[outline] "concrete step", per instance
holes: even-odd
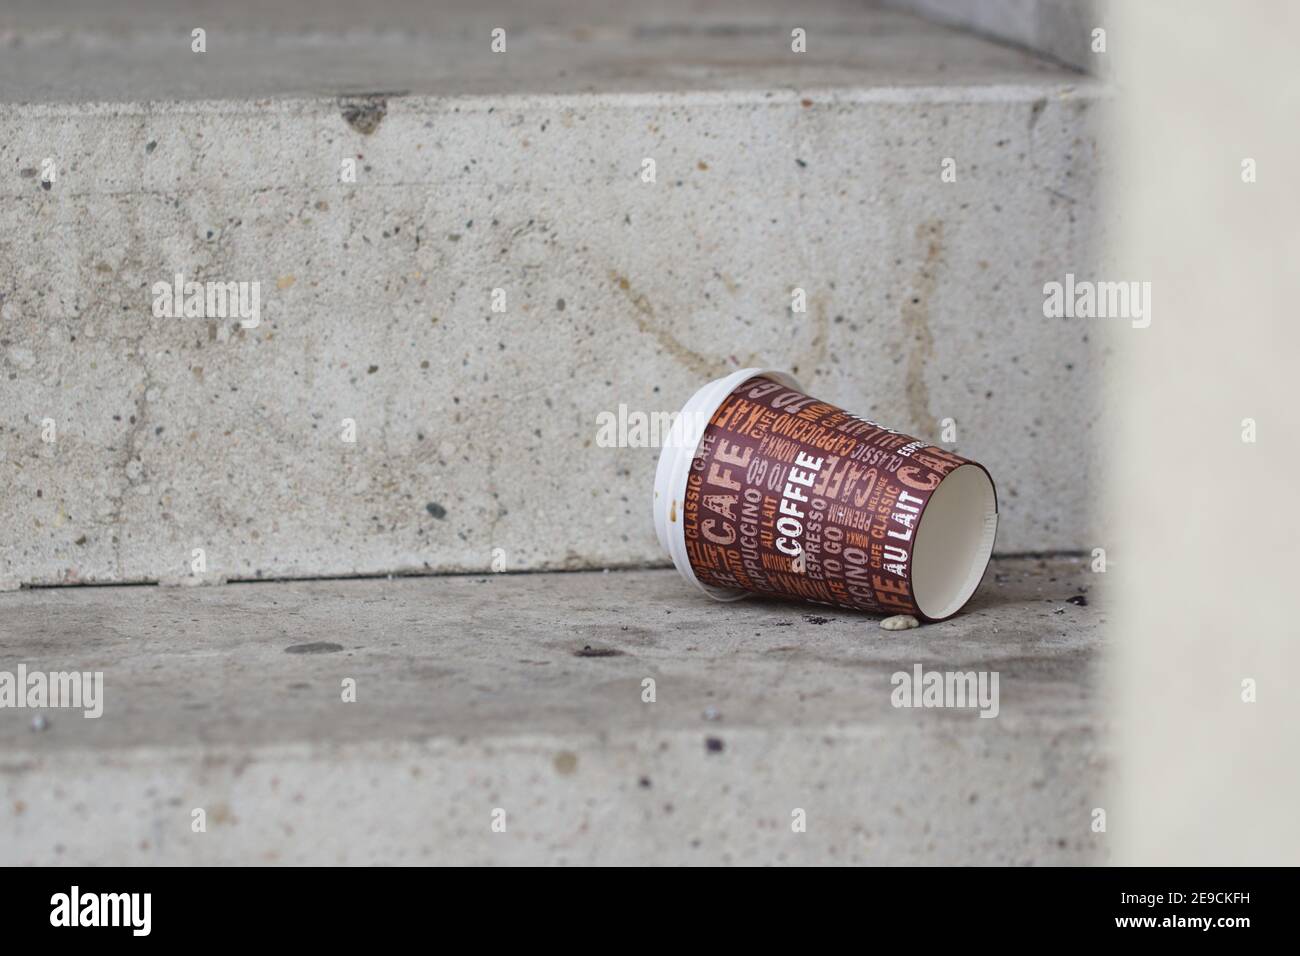
[[[936,22],[952,25],[986,36],[1020,46],[1080,70],[1103,76],[1111,75],[1105,32],[1112,23],[1109,0],[1005,0],[993,4],[985,0],[884,0],[892,7],[921,15]]]
[[[211,581],[388,572],[624,567],[661,561],[647,511],[656,450],[597,446],[600,413],[673,411],[706,378],[753,363],[792,369],[815,394],[919,436],[941,440],[944,419],[956,422],[956,449],[987,464],[1000,483],[1003,551],[1090,548],[1091,437],[1108,331],[1042,317],[1043,283],[1088,270],[1098,227],[1096,111],[1106,97],[1095,81],[1020,52],[897,12],[830,0],[801,5],[796,20],[778,4],[668,4],[655,19],[590,4],[546,3],[530,14],[493,2],[471,13],[409,2],[293,4],[267,16],[252,2],[200,7],[18,2],[0,12],[0,588],[64,582]],[[258,283],[260,320],[154,317],[155,287],[179,274],[192,281]],[[206,53],[191,52],[191,30],[206,23]],[[490,52],[496,22],[508,31],[506,53]],[[791,52],[793,28],[807,31],[807,53]],[[940,181],[945,157],[955,160],[956,182]],[[792,311],[794,289],[805,290],[807,312]]]
[[[1106,859],[1105,834],[1092,833],[1092,808],[1104,806],[1110,765],[1099,672],[1106,604],[1102,578],[1079,560],[996,559],[968,614],[920,629],[886,632],[873,618],[807,605],[762,602],[712,603],[670,571],[469,576],[248,584],[209,589],[130,587],[35,589],[0,595],[0,671],[103,671],[102,716],[90,720],[73,710],[0,709],[0,864],[379,863],[1095,863]],[[893,674],[923,669],[999,672],[998,716],[982,719],[976,709],[895,709]],[[806,833],[792,832],[795,809],[806,813]],[[497,809],[505,810],[506,832],[490,828]],[[194,810],[203,809],[206,832],[193,832]],[[355,682],[355,702],[341,700],[347,679]]]

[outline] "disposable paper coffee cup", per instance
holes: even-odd
[[[884,614],[911,614],[928,621],[944,620],[961,609],[976,590],[991,557],[997,525],[996,491],[986,468],[921,439],[909,437],[807,395],[792,377],[774,370],[750,368],[704,385],[686,404],[667,435],[655,479],[654,520],[659,542],[684,577],[718,601],[765,594]]]

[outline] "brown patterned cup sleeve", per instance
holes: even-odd
[[[858,417],[765,374],[745,380],[720,401],[697,443],[681,494],[670,503],[691,572],[706,590],[750,592],[805,600],[883,614],[909,614],[936,621],[956,613],[976,589],[991,555],[997,520],[996,492],[984,467],[929,443]]]

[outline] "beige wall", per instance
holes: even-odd
[[[1152,281],[1152,327],[1115,329],[1111,337],[1123,370],[1108,396],[1117,429],[1113,449],[1107,571],[1123,596],[1111,623],[1119,771],[1107,825],[1116,863],[1300,863],[1300,507],[1300,187],[1300,62],[1296,56],[1300,8],[1290,3],[1144,3],[1114,4],[1107,42],[1117,85],[1125,180],[1114,198],[1121,227],[1117,277]],[[1257,703],[1243,703],[1241,684],[1247,677],[1257,681]],[[1242,182],[1244,158],[1257,162],[1257,182]],[[1257,422],[1257,442],[1242,442],[1244,418]]]

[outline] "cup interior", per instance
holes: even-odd
[[[972,595],[978,586],[991,557],[997,525],[996,493],[992,481],[981,466],[966,463],[955,469],[941,481],[921,514],[913,555],[912,576],[913,596],[920,611],[927,619],[938,620],[954,615]]]

